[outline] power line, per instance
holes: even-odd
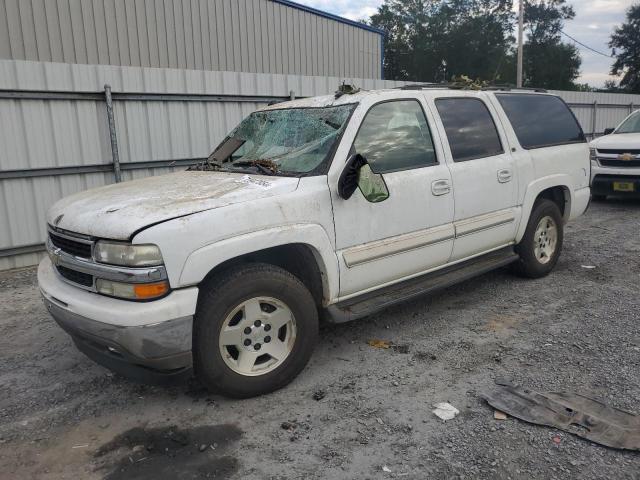
[[[561,33],[576,43],[589,50],[597,54],[604,56],[608,58],[614,58],[612,55],[606,54],[595,49],[579,41],[570,35],[566,33],[562,30],[560,30],[560,34]]]

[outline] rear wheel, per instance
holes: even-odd
[[[514,266],[516,273],[531,278],[537,278],[547,275],[556,265],[562,248],[563,236],[562,216],[558,207],[554,202],[543,198],[534,205],[525,233],[520,243],[515,247],[520,259]]]
[[[312,295],[300,280],[285,270],[269,264],[250,264],[237,267],[222,274],[201,287],[201,294],[195,318],[193,348],[196,373],[200,380],[208,389],[233,397],[243,398],[259,395],[281,388],[294,379],[307,363],[317,340],[318,330],[318,318],[316,306]]]

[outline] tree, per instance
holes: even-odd
[[[385,48],[385,78],[425,81],[439,81],[462,75],[482,81],[516,84],[516,53],[514,43],[515,16],[511,10],[512,0],[385,0],[371,19],[371,24],[388,32]],[[525,9],[525,25],[528,38],[525,47],[524,79],[527,86],[555,89],[574,89],[581,62],[578,50],[573,46],[561,42],[560,33],[566,20],[572,19],[575,13],[565,0],[528,0]],[[443,73],[442,61],[446,61],[446,79]]]
[[[576,90],[580,88],[575,82],[580,73],[581,59],[578,49],[574,46],[561,41],[561,32],[564,27],[564,22],[572,19],[575,15],[573,8],[566,4],[566,0],[530,0],[525,3],[524,20],[525,31],[527,39],[524,45],[523,78],[523,85],[529,87],[563,90]],[[501,78],[508,83],[515,83],[515,73],[516,55],[515,50],[501,71]]]
[[[618,86],[618,83],[614,80],[610,79],[605,81],[603,87],[597,90],[597,91],[610,93],[624,93],[624,90]]]
[[[619,85],[626,91],[632,93],[640,93],[640,3],[630,7],[626,15],[626,22],[616,29],[612,35],[609,45],[613,50],[613,55],[617,58],[611,69],[611,75],[623,75]]]
[[[560,43],[560,37],[565,21],[573,19],[576,16],[572,6],[566,4],[566,0],[527,0],[525,4],[524,18],[525,28],[528,32],[528,42],[532,44],[551,44]]]
[[[581,60],[578,50],[574,46],[560,42],[537,43],[529,42],[524,48],[524,86],[562,90],[572,90],[576,89],[575,81],[578,77],[580,72]]]
[[[385,0],[371,19],[371,24],[388,32],[385,44],[385,77],[389,78],[427,81],[436,81],[441,77],[442,65],[446,61],[446,77],[463,74],[473,78],[492,79],[504,58],[508,53],[511,39],[512,23],[511,0]]]

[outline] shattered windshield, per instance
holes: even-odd
[[[356,104],[318,108],[302,108],[280,109],[254,112],[241,122],[216,149],[209,158],[209,164],[218,168],[231,171],[244,170],[264,174],[303,174],[312,172],[322,165],[345,128],[347,122]]]
[[[640,110],[629,117],[618,127],[614,133],[618,134],[629,133],[640,133]]]

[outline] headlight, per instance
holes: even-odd
[[[596,148],[590,148],[590,160],[593,162],[597,162],[597,153]]]
[[[96,262],[121,266],[134,267],[138,267],[157,266],[163,263],[162,255],[158,246],[150,244],[137,245],[126,243],[103,241],[98,241],[95,246],[94,251],[94,258]]]
[[[99,293],[114,297],[133,300],[148,300],[158,298],[164,296],[169,290],[168,282],[164,281],[155,283],[145,284],[132,284],[116,282],[102,279],[96,279],[96,288]]]

